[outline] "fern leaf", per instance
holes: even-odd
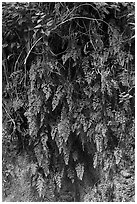
[[[74,171],[72,169],[68,168],[67,171],[67,177],[72,181],[70,182],[74,183]]]
[[[70,52],[66,52],[68,53],[64,55],[63,54],[62,59],[64,65],[68,59],[71,58],[74,60],[75,63],[78,57],[79,57],[81,52],[79,51],[81,50],[74,46],[73,46],[71,50],[68,51]]]
[[[120,162],[122,158],[122,150],[121,149],[117,149],[114,151],[114,154],[116,161],[117,166]]]
[[[22,100],[18,98],[17,97],[14,101],[13,99],[13,106],[15,111],[16,111],[20,108],[23,107],[24,104]]]
[[[76,150],[74,153],[73,151],[72,157],[73,155],[73,160],[76,161],[78,160],[78,154]]]
[[[69,121],[67,118],[65,119],[58,124],[58,129],[59,137],[62,137],[65,143],[67,142],[70,132],[70,126]]]
[[[38,161],[39,166],[43,165],[42,164],[43,156],[42,152],[42,148],[40,144],[38,145],[37,145],[34,149],[36,157]]]
[[[57,126],[53,125],[51,131],[51,135],[53,141],[55,137],[58,130]]]
[[[68,165],[70,153],[70,151],[66,144],[66,142],[63,146],[64,160],[66,165]]]
[[[119,76],[120,82],[121,82],[123,86],[129,86],[129,80],[128,82],[129,78],[128,73],[125,71],[123,71]]]
[[[98,164],[98,156],[97,152],[96,152],[93,158],[93,167],[96,168]]]
[[[103,140],[102,135],[98,134],[96,134],[95,137],[96,148],[98,152],[102,152],[103,148]]]
[[[39,166],[35,163],[31,163],[30,167],[31,169],[31,175],[35,175],[38,167]]]
[[[44,179],[39,175],[38,179],[37,180],[36,187],[39,197],[43,197],[42,196],[44,197],[43,193],[44,183]]]
[[[41,142],[44,150],[47,150],[47,147],[48,135],[47,133],[42,133],[40,134],[41,138]]]
[[[78,163],[75,168],[77,175],[77,176],[81,181],[83,179],[84,169],[84,164],[82,164]]]
[[[64,87],[60,85],[57,89],[52,101],[52,111],[58,106],[59,102],[63,96],[64,92],[65,91],[61,89]]]
[[[49,160],[48,159],[44,157],[42,161],[42,169],[43,167],[45,177],[47,177],[48,176],[50,172],[49,171]]]
[[[51,95],[52,92],[49,84],[42,84],[42,89],[45,94],[46,100],[47,101]]]
[[[63,168],[61,172],[57,172],[54,177],[54,179],[57,185],[58,191],[61,189],[62,183],[62,179],[64,174],[64,170]]]
[[[66,99],[67,97],[67,102],[69,107],[69,111],[73,110],[72,109],[73,103],[72,96],[73,90],[73,86],[71,85],[68,86],[67,94]]]
[[[58,134],[57,134],[55,140],[58,148],[59,150],[59,152],[60,154],[63,148],[63,143],[64,141],[62,137]]]
[[[84,70],[85,80],[86,80],[88,84],[90,84],[93,78],[93,72],[91,72],[89,61],[87,57],[86,56],[83,60],[82,66],[83,72]]]

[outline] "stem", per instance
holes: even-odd
[[[35,42],[33,45],[30,49],[24,61],[24,65],[26,65],[27,60],[32,50],[36,45],[44,36],[42,36],[36,41]]]
[[[84,17],[76,16],[74,17],[73,17],[64,21],[60,23],[52,29],[50,30],[53,31],[54,30],[63,24],[65,24],[65,23],[75,19],[84,19],[92,21],[99,21],[103,22],[108,25],[108,26],[111,30],[112,32],[112,29],[110,25],[105,21],[101,19],[97,19],[88,17]]]
[[[4,105],[2,104],[5,111],[11,120],[14,126],[13,131],[14,132],[16,128],[16,126],[15,122],[8,112],[6,108],[4,107],[5,103]]]

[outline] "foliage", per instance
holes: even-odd
[[[135,88],[135,44],[134,29],[135,25],[134,18],[135,14],[133,2],[95,2],[74,2],[54,2],[28,3],[3,3],[3,20],[2,24],[3,46],[3,59],[2,63],[3,73],[3,175],[3,199],[16,202],[25,201],[107,201],[134,201],[134,173],[135,161],[134,157],[135,141],[135,116],[134,112]]]

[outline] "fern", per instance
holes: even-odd
[[[112,84],[109,79],[110,77],[110,71],[102,71],[101,74],[101,92],[104,94],[106,90],[108,94],[110,96],[112,96]]]
[[[81,181],[83,179],[84,169],[84,164],[82,164],[78,163],[75,168],[77,175],[77,176]]]
[[[41,89],[42,87],[43,92],[45,93],[46,101],[48,100],[51,95],[52,92],[49,84],[47,84],[43,83]]]
[[[18,98],[17,97],[14,101],[13,99],[13,106],[15,111],[16,111],[22,107],[23,107],[24,103],[22,102],[24,101]]]
[[[42,153],[42,149],[41,144],[38,144],[35,148],[35,150],[34,148],[35,153],[39,166],[42,166],[42,163],[44,155]]]
[[[38,178],[37,177],[36,187],[39,197],[44,197],[43,191],[44,187],[44,180],[40,174]]]
[[[41,140],[42,146],[43,147],[42,150],[43,157],[42,162],[42,167],[44,171],[45,176],[47,177],[49,173],[49,150],[47,144],[48,137],[46,133],[45,135],[43,132]]]
[[[54,176],[54,179],[57,186],[58,192],[60,191],[62,184],[62,179],[64,174],[64,170],[63,168],[61,172],[57,172]]]
[[[122,158],[122,150],[118,148],[116,150],[115,148],[114,155],[116,160],[116,164],[117,166],[120,162]]]
[[[65,164],[68,165],[70,154],[70,148],[65,144],[67,143],[63,144],[63,151]]]
[[[66,143],[68,139],[70,132],[70,124],[68,118],[65,118],[65,119],[61,121],[58,125],[58,131],[59,137],[62,137],[63,141]]]
[[[27,117],[29,125],[29,132],[30,136],[35,137],[36,137],[38,129],[37,124],[37,116],[39,112],[40,114],[41,106],[41,97],[36,95],[35,92],[31,93],[29,91],[28,95],[29,93],[28,98],[29,103],[28,110],[23,114]]]
[[[62,85],[58,86],[58,87],[55,94],[54,95],[53,99],[52,100],[52,111],[57,107],[64,94],[63,86]]]
[[[70,182],[74,183],[74,174],[75,176],[74,170],[73,170],[69,168],[67,170],[67,177],[72,181]]]
[[[77,49],[77,47],[75,47],[74,43],[72,49],[69,50],[69,52],[66,52],[68,53],[62,56],[63,64],[65,64],[68,59],[71,58],[74,60],[75,63],[76,61],[80,55],[81,53],[80,54],[80,49]]]
[[[127,71],[123,71],[120,75],[119,73],[119,81],[123,84],[121,85],[129,87],[129,83],[128,79],[129,81],[128,72]]]
[[[51,181],[47,180],[48,181],[44,183],[46,183],[43,190],[44,197],[44,201],[47,202],[55,202],[56,200],[56,198],[54,192],[55,192],[55,188],[56,188],[54,183],[52,178]]]
[[[83,59],[82,68],[84,72],[85,77],[85,81],[89,84],[90,84],[93,78],[93,72],[91,72],[89,63],[89,59],[86,57]]]
[[[61,153],[61,152],[63,148],[63,143],[64,141],[62,137],[58,134],[57,134],[55,139],[57,146],[59,150],[60,155]]]
[[[31,175],[36,175],[36,174],[38,167],[37,163],[31,163],[30,166],[31,171]]]
[[[95,153],[94,157],[93,158],[93,166],[95,169],[98,165],[99,167],[98,162],[98,153]]]
[[[51,136],[53,140],[54,140],[57,133],[58,129],[56,125],[52,125],[51,130]]]
[[[63,148],[63,143],[64,145],[67,141],[69,137],[70,133],[70,128],[69,121],[66,117],[65,119],[61,121],[58,125],[58,137],[56,137],[56,142],[59,149],[60,154],[61,152],[61,151]],[[65,149],[64,150],[65,152]],[[66,156],[66,153],[65,154]]]
[[[95,140],[97,152],[102,152],[103,150],[103,139],[102,135],[98,134],[95,135]]]
[[[74,161],[77,161],[78,159],[78,154],[76,150],[75,152],[73,152],[72,156]]]

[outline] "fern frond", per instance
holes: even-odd
[[[51,95],[52,91],[50,87],[50,84],[47,84],[43,83],[41,87],[45,95],[46,101],[48,100]]]
[[[64,94],[64,90],[62,85],[58,86],[58,87],[55,94],[54,95],[53,99],[52,100],[52,111],[58,106],[59,102],[63,96]]]
[[[40,174],[38,178],[37,177],[36,187],[39,197],[44,197],[43,191],[44,187],[44,180]]]
[[[65,119],[61,121],[58,125],[58,129],[59,137],[62,137],[65,143],[66,143],[70,134],[70,124],[68,118],[65,118]]]
[[[67,148],[66,142],[63,146],[63,151],[65,164],[68,165],[70,154],[70,150],[68,146]]]
[[[83,179],[84,169],[84,164],[78,163],[75,168],[77,175],[77,176],[81,181]]]
[[[62,184],[62,179],[64,174],[64,170],[63,168],[61,172],[57,172],[54,177],[55,182],[57,186],[58,192],[60,191]]]
[[[31,163],[30,167],[31,171],[31,175],[35,175],[37,171],[38,166],[37,163]]]

